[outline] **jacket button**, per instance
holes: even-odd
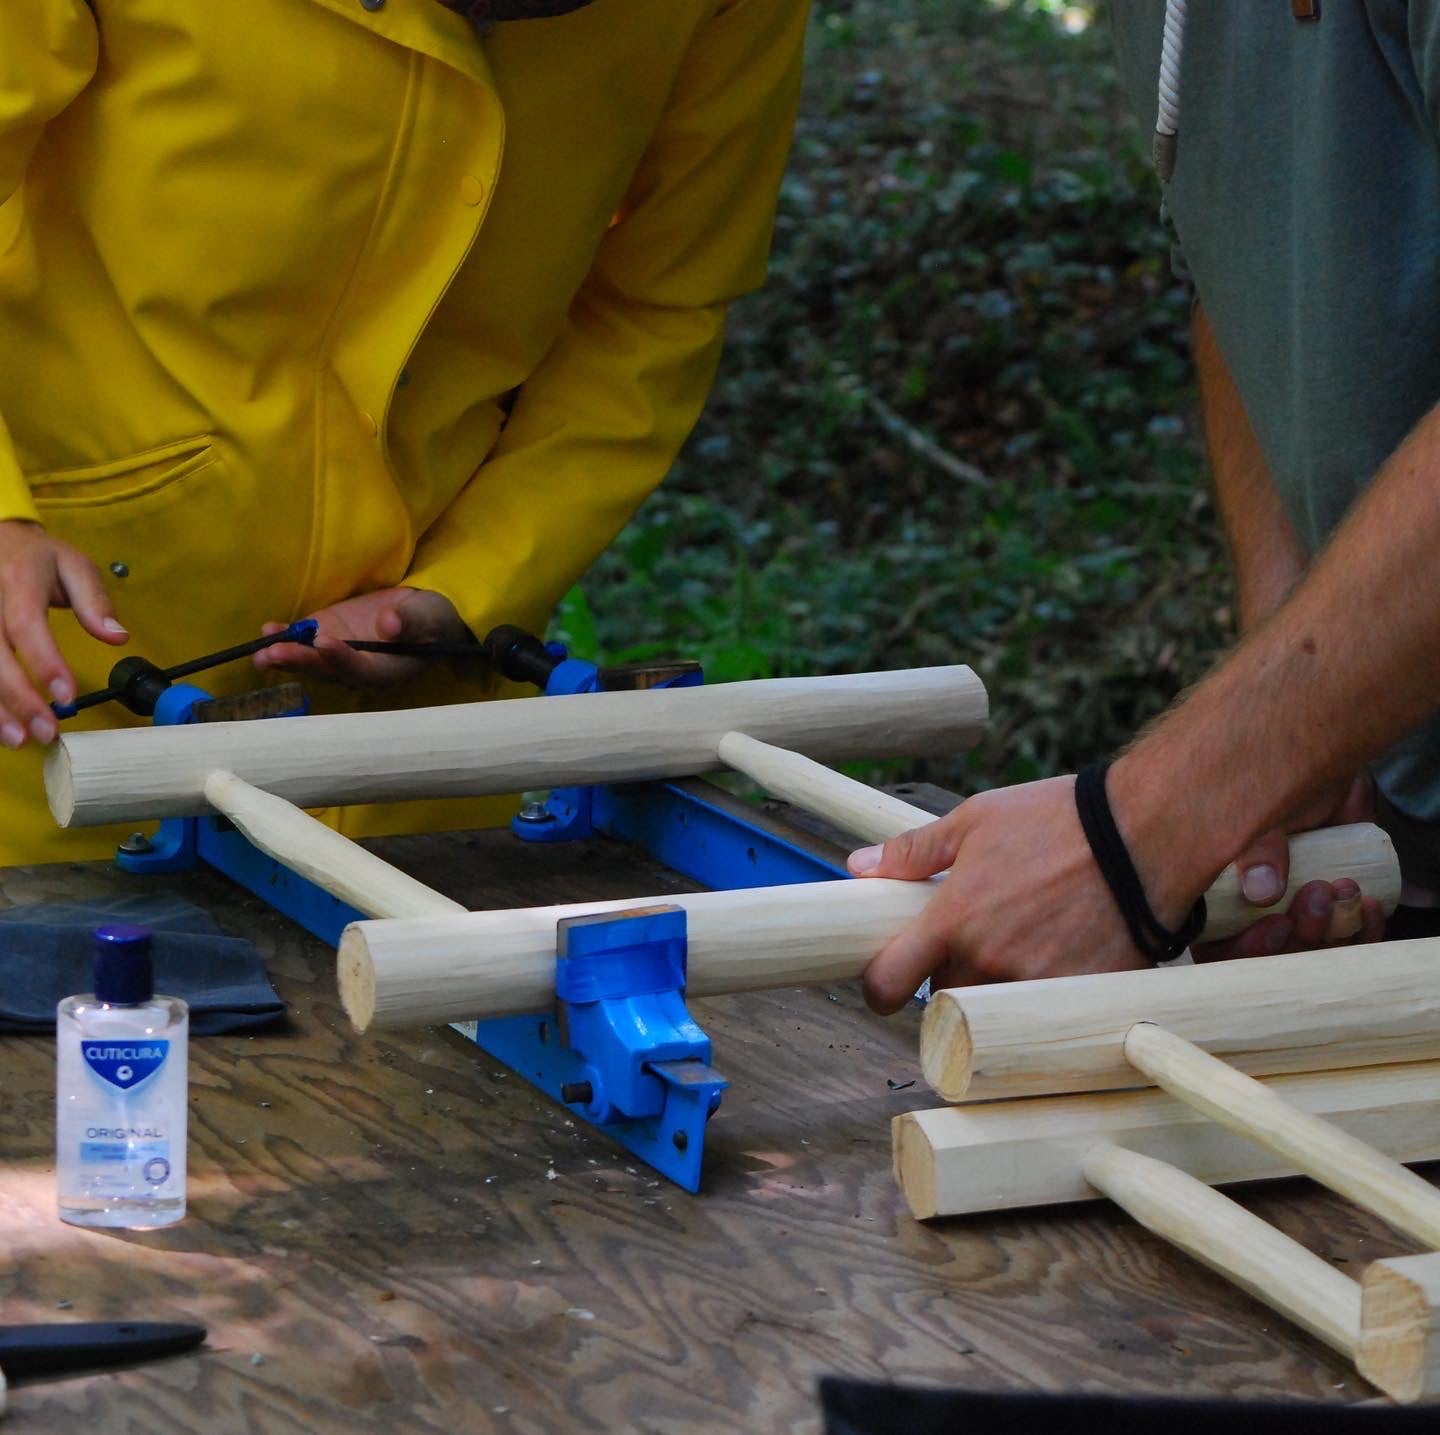
[[[460,190],[462,199],[467,206],[478,206],[484,198],[485,188],[482,182],[476,177],[466,175],[461,183]]]
[[[372,414],[367,411],[361,411],[359,415],[360,422],[367,433],[372,437],[378,436],[378,426],[376,420]]]
[[[387,0],[360,0],[362,8],[372,12],[380,10],[385,4]]]

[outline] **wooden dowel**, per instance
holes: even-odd
[[[1146,1227],[1345,1354],[1354,1356],[1360,1324],[1361,1287],[1329,1264],[1212,1188],[1164,1162],[1103,1142],[1092,1147],[1083,1161],[1085,1178]]]
[[[217,770],[206,776],[203,793],[212,806],[231,820],[251,843],[298,873],[369,916],[395,918],[451,915],[468,910],[461,904],[434,891],[284,800],[251,786],[227,771]]]
[[[1096,1198],[1080,1171],[1085,1151],[1101,1139],[1175,1165],[1209,1185],[1292,1176],[1301,1168],[1265,1148],[1222,1128],[1166,1092],[1148,1089],[976,1103],[903,1113],[891,1122],[895,1174],[913,1214],[919,1219],[1055,1204]],[[1321,1117],[1400,1161],[1440,1160],[1440,1061],[1268,1077],[1263,1084],[1295,1108]]]
[[[1156,1084],[1210,1119],[1279,1155],[1286,1164],[1306,1174],[1385,1220],[1394,1228],[1430,1248],[1440,1246],[1440,1192],[1404,1166],[1331,1123],[1288,1102],[1277,1091],[1244,1074],[1186,1040],[1152,1023],[1138,1023],[1125,1035],[1124,1052],[1132,1065]]]
[[[724,765],[745,775],[769,793],[828,820],[846,832],[872,843],[882,842],[934,820],[934,815],[891,795],[839,773],[810,758],[738,732],[726,733],[717,745],[717,755]]]
[[[1362,1279],[1361,1323],[1356,1361],[1359,1372],[1397,1401],[1408,1402],[1440,1395],[1440,1254],[1430,1252],[1422,1255],[1381,1259],[1370,1264]]]
[[[653,897],[474,913],[456,917],[354,923],[344,931],[339,950],[339,982],[343,1006],[359,1030],[544,1011],[553,1006],[557,923],[562,918],[669,904],[686,908],[688,929],[688,992],[696,996],[853,979],[879,949],[921,911],[932,890],[927,883],[869,879]]]
[[[207,774],[221,768],[300,807],[503,793],[543,787],[678,777],[716,769],[719,738],[736,729],[826,760],[953,753],[973,744],[988,718],[984,686],[968,667],[954,666],[836,677],[765,680],[681,689],[629,691],[357,714],[69,733],[56,742],[46,760],[46,786],[52,812],[62,827],[201,813]]]
[[[1388,916],[1398,904],[1402,880],[1398,860],[1388,833],[1373,823],[1355,823],[1297,834],[1289,838],[1290,866],[1288,883],[1283,897],[1276,904],[1261,909],[1243,896],[1241,875],[1233,863],[1225,868],[1206,892],[1207,920],[1200,941],[1213,941],[1236,935],[1262,916],[1285,912],[1302,887],[1315,880],[1354,879],[1364,896],[1377,898]],[[1342,940],[1358,933],[1361,917],[1358,900],[1336,904],[1326,941]]]
[[[462,918],[410,923],[389,932],[371,924],[347,933],[341,948],[342,995],[357,1026],[420,1024],[544,1010],[552,1003],[555,925],[559,917],[679,901],[691,911],[691,990],[700,995],[859,978],[868,962],[929,902],[935,884],[866,879],[680,897],[640,897],[608,903],[473,913]]]
[[[807,757],[735,731],[722,737],[716,749],[723,764],[747,776],[769,793],[821,817],[865,842],[880,843],[935,820],[935,815],[835,771]],[[1200,941],[1215,941],[1238,934],[1260,917],[1285,910],[1303,886],[1316,879],[1354,878],[1364,895],[1378,898],[1388,914],[1398,901],[1401,882],[1398,862],[1388,835],[1375,824],[1361,823],[1297,834],[1291,838],[1289,879],[1285,895],[1273,906],[1261,908],[1244,898],[1241,875],[1233,863],[1225,868],[1206,893],[1207,919]],[[1360,929],[1359,898],[1348,904],[1338,904],[1329,940],[1342,940]]]
[[[1154,1021],[1252,1074],[1342,1068],[1440,1057],[1440,939],[1425,938],[1261,958],[944,990],[933,997],[922,1027],[921,1056],[926,1078],[944,1099],[953,1101],[1121,1088],[1137,1084],[1137,1074],[1124,1055],[1124,1036],[1136,1022]]]

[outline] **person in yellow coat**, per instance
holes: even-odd
[[[5,0],[0,7],[0,742],[0,864],[105,856],[120,832],[55,830],[44,805],[39,758],[57,730],[47,703],[102,686],[121,647],[167,666],[306,614],[321,619],[319,649],[272,648],[256,666],[304,670],[320,707],[411,705],[487,695],[483,681],[346,649],[345,637],[449,639],[508,621],[535,628],[667,471],[713,381],[727,303],[761,282],[798,95],[806,0],[245,0],[244,4],[178,4],[173,0]],[[348,811],[331,819],[350,833],[465,826],[486,815],[471,802]],[[245,663],[203,679],[217,693],[264,681]],[[69,727],[136,721],[114,704],[80,715]]]

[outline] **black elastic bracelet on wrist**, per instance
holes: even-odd
[[[1105,785],[1109,761],[1091,764],[1076,775],[1075,798],[1078,815],[1093,855],[1137,948],[1152,962],[1169,961],[1180,955],[1202,933],[1206,919],[1205,897],[1198,899],[1180,930],[1172,931],[1162,924],[1152,910],[1138,874],[1111,812]]]

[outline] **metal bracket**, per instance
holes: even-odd
[[[605,790],[597,787],[566,787],[552,790],[544,803],[526,802],[512,822],[512,831],[524,841],[549,842],[584,839],[594,836],[598,825],[594,815],[596,793]],[[543,694],[548,697],[602,691],[602,672],[595,663],[569,657],[563,643],[546,643],[546,650],[559,661],[546,682]],[[651,689],[697,686],[703,684],[703,673],[696,667],[680,664],[674,672],[647,685]]]
[[[556,1011],[545,1017],[501,1018],[458,1026],[480,1046],[688,1191],[699,1188],[706,1125],[728,1083],[710,1065],[711,1043],[685,1007],[686,922],[683,909],[668,906],[562,920],[557,937]]]

